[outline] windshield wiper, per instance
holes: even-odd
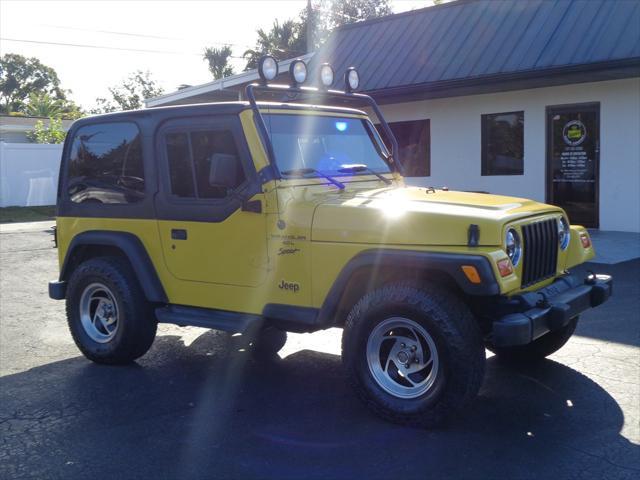
[[[357,164],[353,165],[345,166],[337,171],[344,173],[351,173],[366,172],[370,173],[374,175],[384,182],[385,184],[390,185],[392,184],[392,181],[372,169],[366,165],[362,164]]]
[[[328,180],[340,189],[343,190],[345,189],[345,185],[337,180],[323,173],[318,170],[311,168],[301,168],[299,169],[294,169],[281,172],[283,175],[290,176],[302,176],[308,174],[316,174]]]

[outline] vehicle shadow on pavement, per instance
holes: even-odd
[[[486,378],[476,403],[445,428],[429,431],[389,424],[370,414],[354,396],[343,375],[339,356],[303,350],[281,360],[255,362],[244,352],[238,352],[226,334],[208,331],[186,347],[178,336],[159,336],[151,351],[135,365],[124,367],[98,366],[78,357],[0,378],[0,478],[78,478],[334,478],[418,478],[447,476],[480,478],[579,477],[635,478],[640,468],[640,448],[620,435],[624,422],[622,411],[612,397],[596,383],[571,368],[548,359],[535,367],[507,368],[494,358],[488,360]]]
[[[576,333],[578,335],[636,347],[640,347],[640,331],[637,327],[640,323],[639,303],[640,295],[640,258],[612,265],[593,263],[582,264],[572,269],[572,273],[585,277],[592,271],[597,273],[613,275],[613,297],[608,301],[594,309],[588,310],[582,314]]]

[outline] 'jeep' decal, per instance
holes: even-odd
[[[290,291],[294,293],[296,293],[300,290],[300,286],[298,283],[294,282],[287,282],[283,279],[278,286],[281,290],[285,290]]]

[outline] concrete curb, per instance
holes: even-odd
[[[56,224],[55,220],[49,220],[47,221],[28,222],[16,223],[10,223],[0,224],[0,234],[7,233],[27,232],[32,231],[47,230],[52,228]]]

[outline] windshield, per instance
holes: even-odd
[[[365,166],[376,173],[390,173],[390,168],[385,160],[386,150],[373,126],[366,120],[358,118],[348,118],[332,116],[275,114],[265,114],[264,119],[272,143],[276,161],[280,172],[299,171],[303,169],[312,169],[330,175],[366,175],[371,173],[362,168],[344,173],[353,165]],[[314,172],[308,172],[313,176]]]

